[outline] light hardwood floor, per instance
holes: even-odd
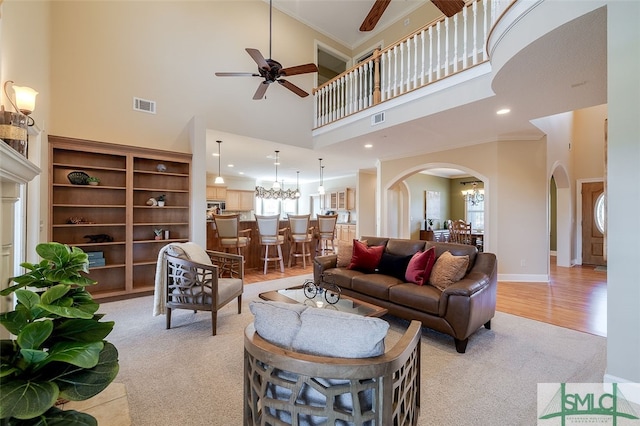
[[[607,291],[607,271],[598,270],[592,265],[575,266],[570,268],[556,266],[555,257],[551,257],[550,276],[550,283],[528,283],[499,281],[497,293],[497,310],[503,312],[556,325],[566,328],[606,337]],[[244,281],[248,284],[269,280],[312,273],[313,269],[309,264],[305,270],[300,266],[286,267],[284,274],[271,268],[265,276],[261,270],[246,270]]]

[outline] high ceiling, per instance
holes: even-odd
[[[319,158],[323,158],[325,180],[337,177],[353,175],[359,169],[375,169],[377,161],[405,157],[496,140],[536,140],[543,137],[543,132],[532,124],[533,119],[606,103],[606,11],[598,10],[560,27],[532,44],[506,64],[497,75],[488,74],[483,85],[467,87],[466,92],[477,91],[480,86],[485,93],[473,102],[415,119],[404,124],[311,150],[304,148],[212,130],[208,134],[207,148],[209,153],[217,153],[216,139],[222,140],[222,176],[241,176],[264,181],[273,180],[275,174],[274,151],[279,149],[280,163],[277,177],[289,184],[296,182],[296,171],[300,171],[300,183],[317,181],[319,177]],[[275,0],[273,5],[321,32],[331,34],[347,43],[357,43],[368,35],[358,34],[358,27],[374,0],[357,0],[349,1]],[[423,1],[404,0],[393,0],[378,25],[381,30],[389,19],[400,19]],[[215,175],[218,170],[217,157],[208,156],[208,170]],[[506,106],[511,107],[512,113],[506,116],[496,116],[495,111]],[[372,144],[374,148],[364,149],[364,144]],[[449,170],[448,174],[456,175],[461,172]],[[260,102],[275,102],[274,97]],[[229,163],[235,164],[233,168],[226,168]]]

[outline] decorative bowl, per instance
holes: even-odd
[[[88,182],[89,175],[87,173],[80,171],[72,171],[74,172],[70,172],[67,176],[70,182],[75,185],[86,185]]]

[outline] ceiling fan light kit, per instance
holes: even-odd
[[[254,100],[264,99],[267,90],[270,84],[276,82],[301,97],[305,97],[309,95],[306,91],[281,77],[318,72],[318,68],[315,64],[311,63],[285,68],[278,61],[271,59],[272,29],[272,12],[273,10],[272,1],[270,1],[270,12],[269,23],[270,27],[269,34],[269,58],[265,59],[261,52],[257,49],[253,48],[246,48],[247,53],[251,56],[258,66],[258,73],[226,72],[216,72],[215,75],[220,77],[235,76],[245,76],[260,77],[264,79],[259,85],[253,97]]]

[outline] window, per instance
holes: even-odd
[[[606,197],[604,192],[598,196],[594,208],[594,213],[595,223],[598,230],[603,234],[605,233],[606,223],[606,213],[605,209]]]
[[[484,231],[484,200],[482,201],[477,201],[475,205],[465,201],[465,211],[466,221],[471,223],[472,230],[477,231]]]

